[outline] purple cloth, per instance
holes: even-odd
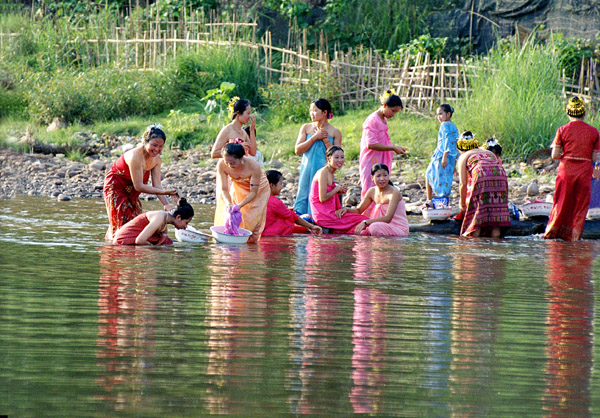
[[[231,235],[242,235],[239,230],[240,225],[242,220],[242,215],[240,209],[238,205],[234,205],[228,209],[228,213],[225,220],[225,233]]]

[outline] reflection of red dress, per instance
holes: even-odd
[[[109,220],[109,228],[106,234],[106,240],[111,241],[117,229],[121,227],[138,215],[142,213],[142,206],[139,198],[140,192],[136,191],[133,185],[129,168],[122,155],[112,166],[110,170],[105,177],[103,193]],[[147,183],[151,172],[146,170],[143,174],[143,182]]]
[[[590,200],[591,188],[591,181],[593,168],[590,163],[593,152],[600,149],[599,135],[598,130],[582,121],[573,121],[558,129],[552,146],[564,149],[556,178],[554,200],[552,209],[544,238],[561,238],[565,240],[579,240],[582,234]]]
[[[134,245],[136,240],[139,235],[149,223],[148,216],[144,213],[137,216],[115,232],[113,244],[121,245]],[[166,224],[163,229],[155,232],[147,241],[155,245],[169,245],[173,244],[172,240],[166,235]]]

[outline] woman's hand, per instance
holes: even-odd
[[[339,219],[345,214],[346,214],[348,210],[345,208],[341,208],[343,209],[339,209],[334,212],[337,218]]]
[[[168,204],[163,206],[164,207],[164,211],[169,212],[174,208],[174,205],[172,204]]]
[[[593,179],[596,180],[600,179],[600,167],[595,167],[592,174]]]
[[[446,168],[448,164],[447,160],[444,155],[444,157],[442,159],[441,164],[442,168]]]
[[[314,138],[316,142],[316,140],[320,140],[322,141],[328,138],[328,133],[326,129],[322,128],[315,133],[312,138]]]
[[[354,233],[356,234],[360,234],[367,226],[366,220],[362,220],[355,228]]]
[[[322,233],[322,229],[321,227],[317,225],[313,225],[310,229],[311,234],[317,235],[321,235]]]
[[[345,182],[344,184],[336,186],[336,189],[338,189],[336,193],[341,194],[345,194],[348,190],[348,186]]]
[[[393,151],[397,154],[402,155],[406,155],[407,153],[407,149],[403,147],[399,146],[394,146]]]

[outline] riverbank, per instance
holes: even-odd
[[[73,161],[61,153],[21,152],[11,148],[0,148],[0,198],[11,198],[18,194],[39,195],[67,201],[76,198],[102,198],[103,181],[105,173],[122,150],[132,146],[137,140],[128,137],[115,140],[108,148],[98,145],[94,149],[96,153],[81,158],[81,161]],[[186,151],[172,150],[164,151],[162,170],[164,188],[175,188],[192,203],[215,205],[215,194],[216,160],[209,158],[209,153],[195,149]],[[509,177],[510,200],[518,205],[528,201],[540,200],[551,201],[557,165],[544,153],[528,162],[504,163]],[[394,161],[392,169],[392,179],[402,193],[409,213],[420,214],[419,206],[425,201],[425,183],[424,179],[425,163],[405,158],[399,158]],[[265,169],[277,169],[284,174],[285,184],[280,197],[286,205],[292,206],[296,192],[300,158],[294,158],[287,161],[270,161],[265,163]],[[346,182],[350,187],[343,203],[352,207],[360,201],[360,185],[357,161],[349,161],[336,178],[338,182]],[[458,181],[455,175],[451,206],[458,208]],[[156,196],[143,194],[142,199],[153,200]],[[108,142],[102,139],[98,144]]]

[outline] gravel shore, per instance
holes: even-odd
[[[11,148],[0,148],[0,198],[11,198],[18,194],[39,195],[64,200],[76,198],[102,198],[103,181],[105,173],[127,145],[135,143],[137,138],[113,137],[110,142],[103,138],[92,143],[94,152],[79,161],[72,161],[62,154],[44,153],[23,153]],[[216,160],[211,159],[208,154],[197,150],[169,150],[163,157],[162,175],[164,188],[175,188],[192,203],[215,205],[215,194]],[[504,163],[509,179],[510,200],[517,205],[536,200],[551,201],[557,164],[542,151],[539,157],[526,162]],[[425,201],[425,181],[421,174],[425,172],[425,165],[410,159],[395,160],[392,169],[392,180],[402,192],[409,213],[420,214],[419,206]],[[285,185],[280,197],[288,206],[292,206],[296,192],[300,158],[288,162],[272,161],[265,163],[265,169],[277,169],[284,174]],[[345,169],[336,176],[336,181],[349,184],[349,190],[344,199],[344,203],[349,206],[356,205],[360,199],[360,185],[357,161],[346,162]],[[452,207],[458,207],[458,181],[456,175],[451,200]],[[142,199],[156,199],[151,195],[142,195]],[[105,148],[99,143],[110,145]]]

